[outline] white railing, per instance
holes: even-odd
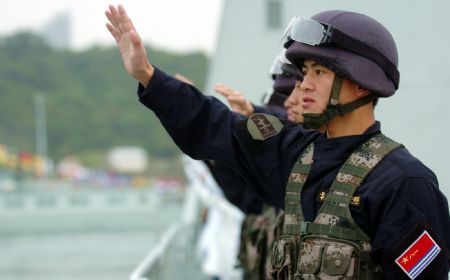
[[[153,190],[114,190],[92,191],[85,192],[81,191],[71,191],[62,193],[38,192],[28,193],[3,193],[0,197],[0,212],[5,213],[10,213],[18,211],[22,212],[31,211],[35,212],[43,211],[64,210],[89,211],[93,209],[112,208],[120,208],[159,207],[159,200]]]
[[[232,279],[242,279],[240,270],[236,269],[236,259],[238,247],[240,227],[243,217],[242,212],[225,200],[219,188],[206,167],[202,162],[196,161],[184,156],[182,161],[186,175],[189,181],[181,217],[164,234],[157,247],[153,248],[149,253],[130,275],[130,280],[175,279],[207,279],[205,272],[225,280]],[[201,208],[208,208],[208,219],[204,225],[200,225],[199,214]],[[222,254],[218,258],[213,254]],[[211,234],[216,234],[211,239]],[[213,261],[217,259],[220,263]]]
[[[164,260],[166,259],[167,253],[169,250],[170,243],[180,234],[180,225],[173,224],[164,233],[162,237],[155,248],[153,248],[145,258],[141,262],[135,269],[132,273],[129,279],[132,280],[143,280],[158,279],[162,279],[161,276],[168,273],[169,268],[165,267]]]

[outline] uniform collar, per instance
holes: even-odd
[[[372,136],[380,132],[381,126],[377,120],[373,125],[368,128],[363,134],[359,135],[345,136],[328,139],[324,133],[314,142],[314,154],[313,159],[322,161],[323,160],[341,161],[346,160],[353,151],[362,143],[368,139]]]

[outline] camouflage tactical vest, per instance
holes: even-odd
[[[270,273],[272,269],[271,260],[271,252],[274,241],[280,239],[284,218],[283,211],[278,211],[278,214],[275,207],[265,206],[262,213],[259,215],[247,215],[242,224],[240,249],[238,258],[244,273],[243,280],[250,280],[271,279],[271,275]]]
[[[356,189],[375,166],[389,153],[401,145],[381,134],[377,134],[362,144],[353,152],[340,169],[327,194],[313,222],[308,222],[304,220],[301,204],[301,193],[313,161],[313,143],[307,147],[293,167],[286,187],[285,204],[285,215],[283,233],[280,239],[275,242],[272,251],[272,279],[319,279],[323,280],[346,279],[381,279],[381,267],[373,262],[371,254],[370,239],[357,225],[352,218],[349,207]]]

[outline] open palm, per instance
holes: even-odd
[[[145,48],[132,22],[128,16],[122,4],[117,7],[110,5],[108,10],[104,12],[109,21],[106,25],[108,29],[114,38],[119,48],[126,71],[137,80],[141,82],[145,87],[150,80],[154,70],[152,66],[148,61],[148,60]]]

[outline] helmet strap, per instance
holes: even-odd
[[[305,113],[303,115],[304,120],[303,123],[303,127],[307,129],[318,129],[335,117],[339,115],[342,116],[360,107],[373,101],[374,97],[373,95],[368,95],[348,103],[344,104],[338,104],[340,92],[342,85],[343,78],[339,75],[335,75],[333,82],[330,98],[326,108],[321,114]]]

